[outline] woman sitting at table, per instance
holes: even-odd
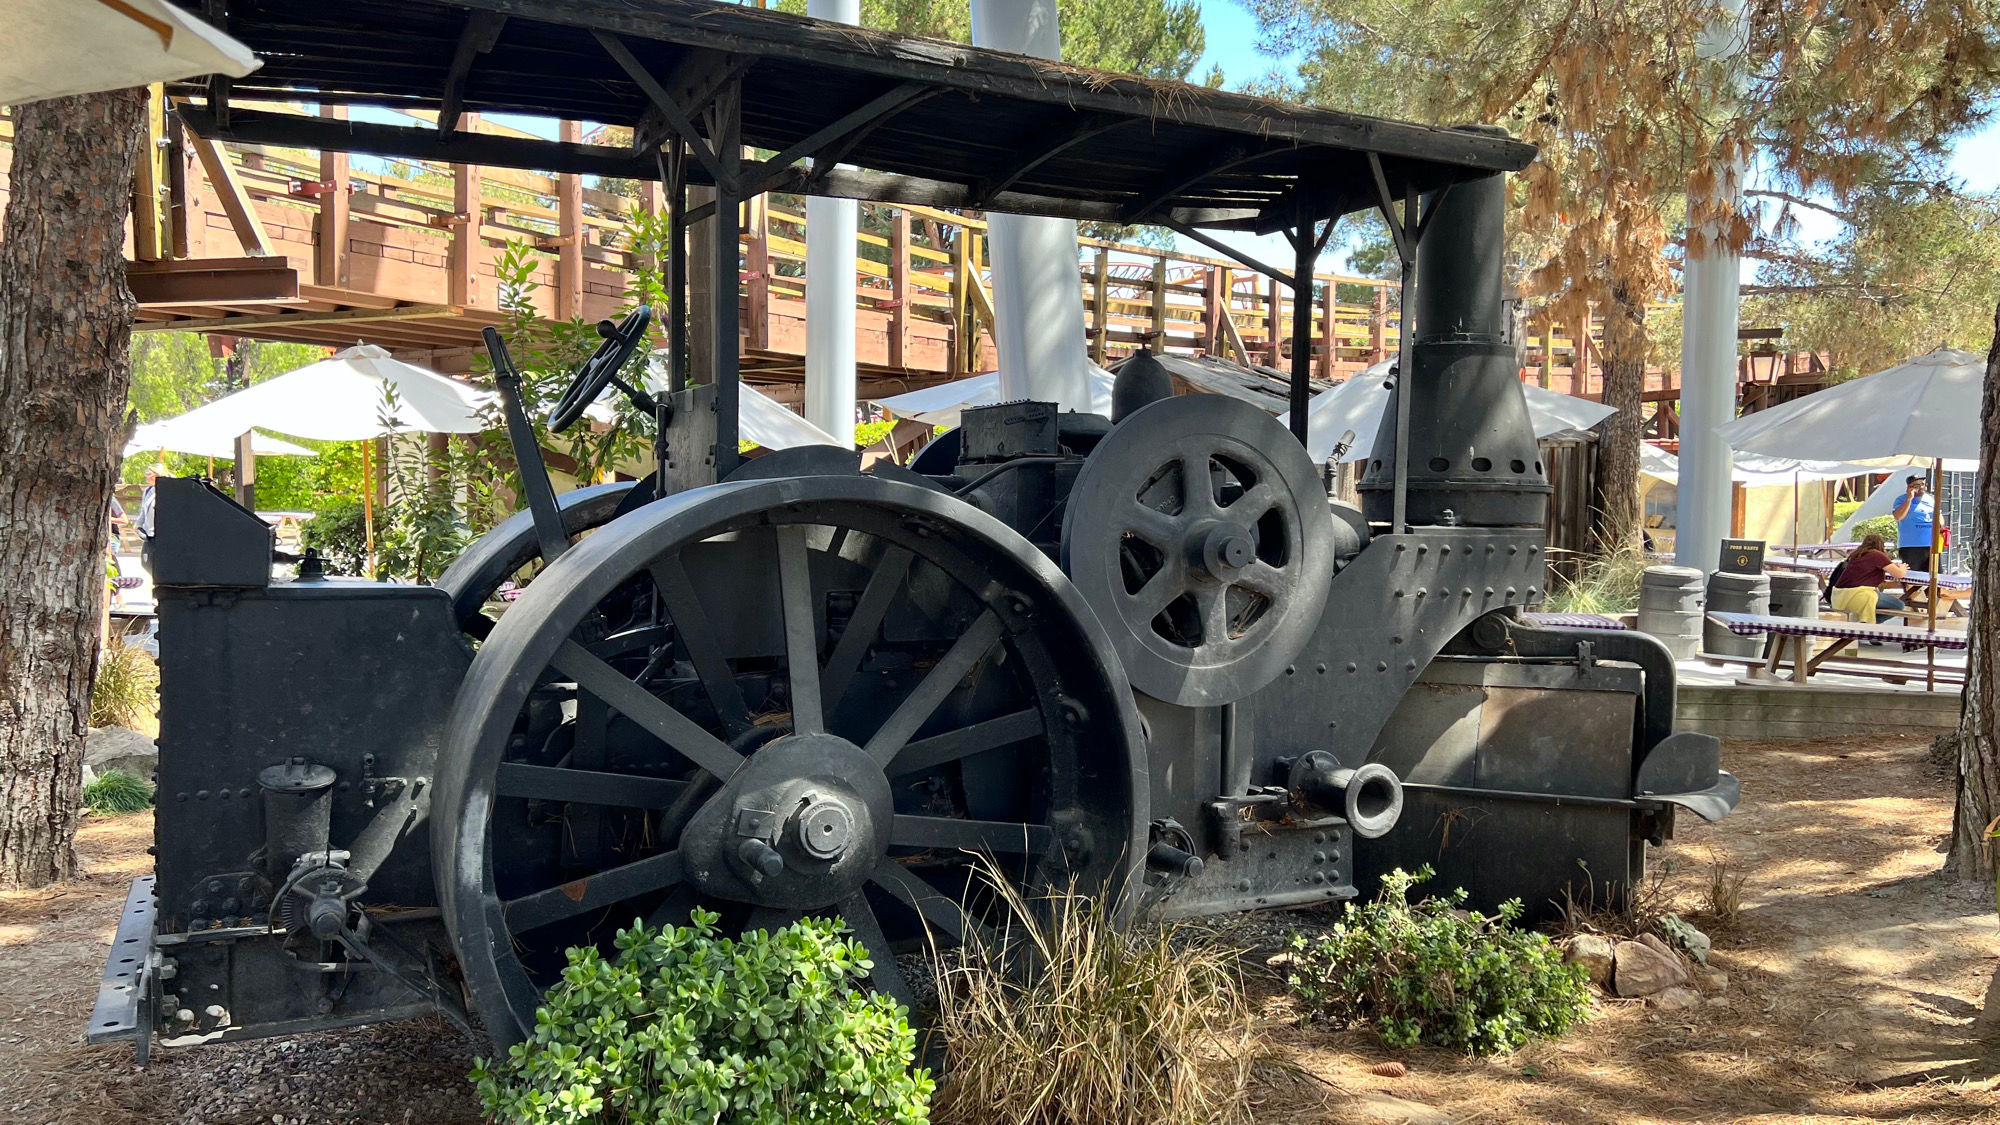
[[[1908,567],[1888,554],[1883,535],[1869,533],[1836,573],[1830,600],[1833,608],[1849,614],[1864,623],[1875,624],[1878,610],[1904,608],[1903,600],[1880,589],[1886,578],[1899,578],[1908,572]]]

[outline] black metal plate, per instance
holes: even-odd
[[[140,1028],[140,1008],[147,984],[147,968],[153,952],[155,906],[153,894],[154,876],[148,875],[133,879],[110,947],[95,1006],[85,1031],[85,1041],[94,1045],[151,1035],[151,1027]]]

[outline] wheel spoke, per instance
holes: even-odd
[[[1182,453],[1180,458],[1183,492],[1182,519],[1213,513],[1217,508],[1212,477],[1209,468],[1209,459],[1206,453]]]
[[[1227,511],[1233,516],[1253,520],[1259,518],[1272,509],[1278,503],[1276,493],[1268,481],[1260,481],[1240,495],[1228,506]]]
[[[741,688],[728,665],[719,637],[677,554],[654,560],[649,570],[673,620],[677,638],[687,654],[727,732],[732,737],[748,731],[751,725]]]
[[[1258,560],[1245,567],[1235,578],[1236,583],[1275,602],[1282,594],[1285,588],[1285,577],[1282,571],[1268,563]]]
[[[1202,643],[1206,645],[1225,642],[1229,637],[1228,626],[1227,587],[1204,585],[1195,592],[1196,601],[1201,613],[1202,631]]]
[[[883,553],[827,662],[822,681],[822,698],[837,707],[857,670],[868,647],[875,641],[895,594],[902,588],[913,559],[912,553],[904,548],[892,546]]]
[[[1001,852],[1040,855],[1049,851],[1054,842],[1054,833],[1048,826],[1016,822],[976,820],[899,814],[894,817],[890,842],[892,846],[947,848],[981,852]]]
[[[1185,591],[1185,576],[1177,560],[1170,559],[1132,596],[1143,620],[1149,621],[1160,613]]]
[[[508,762],[499,765],[496,778],[496,791],[499,796],[526,798],[624,808],[653,809],[668,807],[684,790],[686,785],[680,781],[599,771]]]
[[[965,675],[998,642],[1002,624],[990,609],[959,637],[877,731],[864,749],[875,761],[886,766],[929,718]]]
[[[648,892],[678,885],[685,879],[681,853],[676,849],[508,901],[502,906],[511,931],[519,934],[575,916],[604,908]]]
[[[816,627],[804,526],[784,525],[773,529],[777,547],[781,610],[785,638],[788,680],[790,688],[793,732],[800,734],[816,734],[824,731]]]
[[[889,995],[909,1009],[914,1009],[914,995],[902,973],[873,909],[868,903],[864,893],[857,891],[838,903],[841,917],[858,942],[867,948],[872,963],[871,986],[873,990]]]
[[[573,641],[565,640],[553,659],[554,667],[577,682],[579,687],[605,701],[608,705],[646,729],[701,768],[725,780],[744,764],[744,758],[735,750],[589,652]]]
[[[993,948],[990,932],[983,926],[967,917],[959,905],[946,898],[923,879],[891,860],[883,859],[871,876],[872,881],[918,912],[925,922],[962,944],[974,942],[987,949]]]
[[[1030,708],[910,742],[896,755],[887,768],[887,773],[893,777],[915,773],[968,757],[1040,734],[1044,728],[1041,714],[1037,709]]]
[[[1126,526],[1120,530],[1125,534],[1136,536],[1162,551],[1169,552],[1176,550],[1181,537],[1181,525],[1174,517],[1142,503],[1135,503],[1125,514]]]

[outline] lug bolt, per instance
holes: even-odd
[[[773,877],[783,872],[785,868],[784,856],[763,839],[748,838],[738,846],[738,856],[754,871],[764,877]]]

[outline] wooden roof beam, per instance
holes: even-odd
[[[475,58],[492,51],[507,21],[507,16],[491,12],[475,11],[469,14],[460,35],[444,84],[437,124],[440,138],[448,137],[455,131],[463,113],[465,85]]]
[[[299,326],[341,326],[380,321],[459,316],[465,311],[458,306],[426,304],[384,310],[356,309],[325,313],[304,313],[236,316],[146,322],[133,325],[133,332],[174,330],[225,333],[259,330],[282,330]]]

